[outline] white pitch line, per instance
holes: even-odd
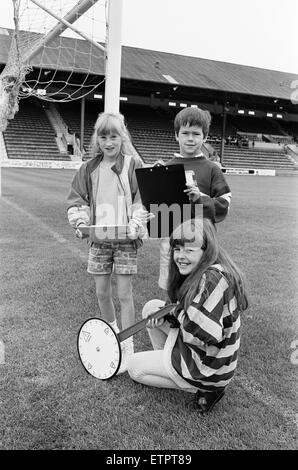
[[[62,236],[46,224],[42,222],[40,218],[35,216],[29,212],[22,208],[17,204],[11,201],[6,199],[3,197],[0,201],[4,202],[19,212],[28,219],[32,220],[38,227],[45,231],[55,239],[59,243],[64,245],[71,253],[85,262],[87,261],[87,254],[85,254],[78,248],[72,246],[69,241]]]
[[[257,382],[252,382],[242,370],[236,375],[235,380],[240,386],[257,400],[264,404],[265,406],[269,408],[274,412],[282,416],[287,422],[291,420],[294,425],[297,425],[297,413],[286,405],[282,400],[275,396],[269,395],[265,389]]]

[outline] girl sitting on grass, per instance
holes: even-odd
[[[150,339],[154,350],[137,353],[130,357],[128,364],[128,373],[132,379],[145,385],[184,390],[195,394],[195,408],[201,413],[207,413],[221,399],[236,369],[240,339],[240,315],[248,306],[243,275],[225,251],[219,245],[214,226],[209,219],[194,219],[186,222],[174,230],[170,240],[170,259],[168,285],[168,293],[170,301],[177,304],[168,318],[159,320],[148,320],[147,326]],[[164,301],[155,299],[148,302],[143,309],[144,318],[165,305]]]

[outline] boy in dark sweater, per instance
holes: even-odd
[[[203,217],[210,219],[214,224],[224,220],[229,210],[231,195],[230,189],[219,166],[205,157],[202,151],[202,146],[207,138],[211,121],[211,116],[209,112],[197,108],[187,107],[177,114],[174,121],[175,138],[179,144],[180,150],[180,154],[175,154],[172,160],[168,164],[183,164],[185,169],[187,185],[185,191],[194,209],[196,204],[203,205]],[[167,278],[169,259],[169,243],[168,239],[162,239],[160,250],[160,267],[159,286],[166,291],[167,288]],[[193,180],[188,178],[191,173],[193,176]],[[192,213],[196,212],[192,209]]]

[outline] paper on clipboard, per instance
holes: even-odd
[[[186,182],[187,185],[194,185],[195,183],[194,178],[195,174],[193,170],[185,170],[185,174]]]
[[[121,241],[125,241],[128,237],[128,225],[98,225],[84,226],[82,225],[77,228],[84,234],[88,235],[90,240],[96,243],[100,243],[104,241],[112,241],[116,242]]]

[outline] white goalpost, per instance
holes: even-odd
[[[12,0],[14,7],[14,16],[15,28],[12,34],[11,45],[7,63],[0,76],[0,131],[5,130],[9,119],[12,119],[18,110],[18,99],[34,96],[45,101],[66,102],[81,99],[97,89],[104,82],[105,95],[104,110],[118,113],[120,94],[122,9],[122,0]],[[73,23],[88,19],[90,23],[86,27],[88,34]],[[62,35],[65,30],[75,33],[75,39],[69,41],[68,37]],[[95,33],[101,29],[104,45],[95,37]],[[94,6],[99,6],[96,15],[102,9],[100,19],[95,18]],[[61,71],[65,77],[68,73],[67,79],[61,78]]]
[[[105,74],[106,78],[105,89],[105,104],[104,109],[108,112],[119,112],[121,69],[121,49],[122,27],[122,4],[123,0],[109,0],[108,17],[107,27],[106,48],[73,26],[72,22],[76,17],[77,14],[83,14],[90,6],[94,1],[87,0],[78,8],[69,13],[66,18],[61,18],[42,5],[36,0],[30,0],[34,3],[47,12],[59,21],[56,27],[45,37],[43,41],[36,49],[32,50],[26,59],[28,61],[39,52],[42,47],[57,35],[57,33],[61,34],[64,29],[69,28],[99,49],[105,52]]]
[[[103,51],[106,49],[100,44],[89,37],[84,33],[76,28],[72,23],[79,15],[83,15],[87,9],[91,7],[98,0],[85,0],[81,4],[76,6],[67,14],[65,18],[61,18],[52,11],[45,6],[36,0],[29,0],[59,21],[57,24],[46,36],[40,43],[40,44],[27,54],[29,55],[24,58],[27,62],[42,49],[42,47],[48,43],[58,35],[59,35],[67,28],[69,28],[91,43],[96,47]]]
[[[121,71],[121,48],[122,26],[122,4],[123,0],[110,0],[107,41],[106,60],[106,75],[105,98],[105,111],[110,112],[119,112],[120,91]]]

